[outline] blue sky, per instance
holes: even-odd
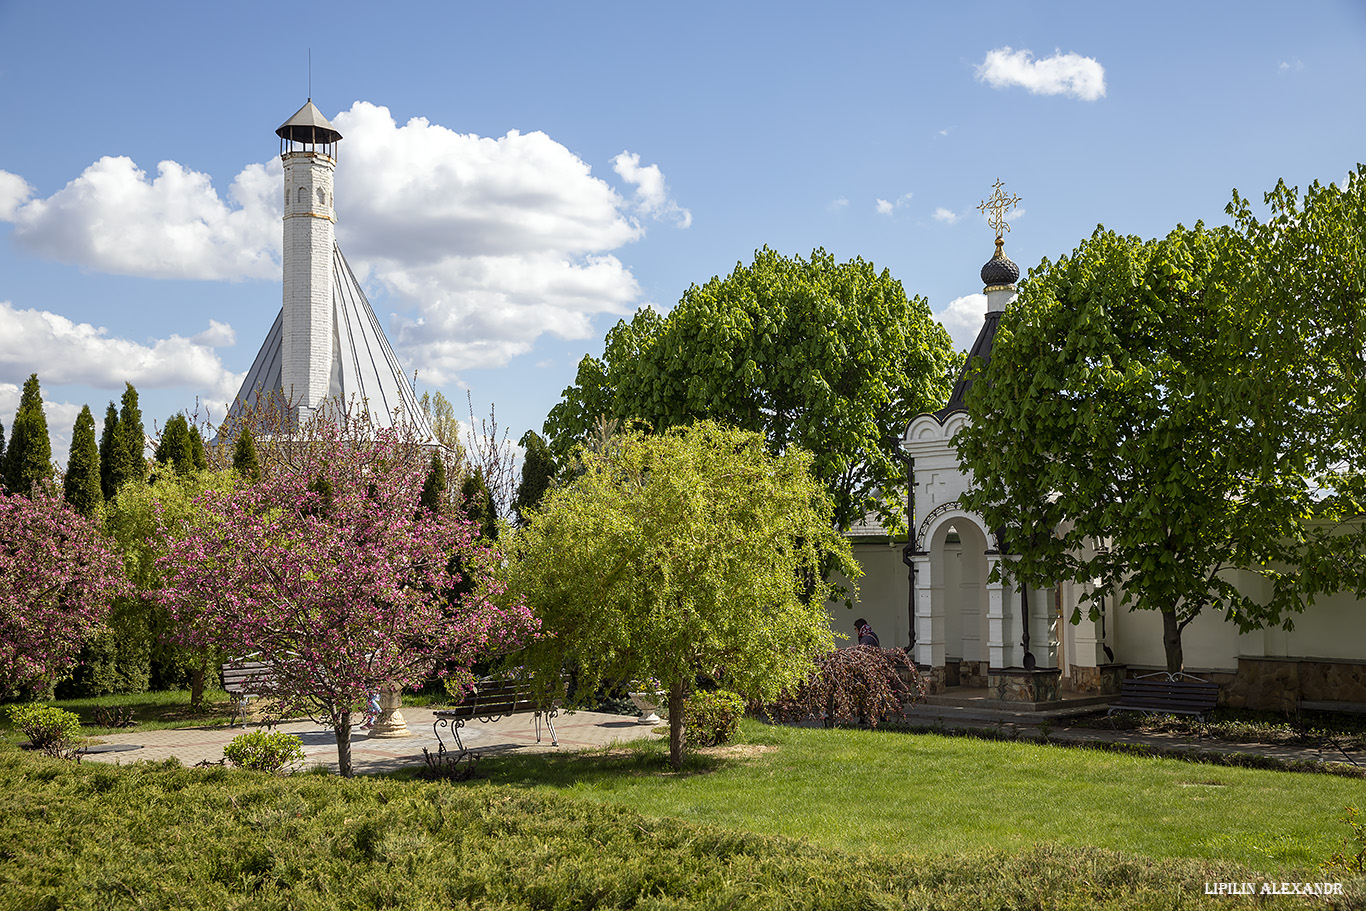
[[[929,301],[961,346],[968,346],[984,311],[978,268],[991,255],[993,234],[975,208],[998,178],[1022,199],[1005,250],[1024,270],[1069,251],[1098,225],[1151,238],[1180,223],[1220,222],[1232,188],[1257,200],[1277,182],[1340,181],[1366,154],[1360,91],[1366,84],[1366,4],[1359,0],[1270,2],[1024,3],[356,4],[0,3],[0,419],[8,431],[24,378],[39,373],[58,461],[65,461],[71,425],[83,403],[97,413],[133,381],[149,424],[202,401],[220,416],[280,308],[278,126],[309,97],[309,50],[313,100],[343,133],[336,189],[339,239],[409,373],[462,406],[468,389],[481,416],[492,402],[513,438],[540,425],[585,353],[599,353],[607,328],[642,304],[668,310],[688,286],[728,272],[764,244],[791,255],[822,246],[841,259],[870,259]]]

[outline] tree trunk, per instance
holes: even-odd
[[[1182,642],[1182,630],[1178,622],[1178,618],[1174,609],[1165,609],[1161,612],[1163,620],[1163,641],[1167,662],[1167,671],[1172,674],[1182,672],[1184,664]]]
[[[351,714],[348,710],[341,713],[336,724],[335,731],[338,754],[338,762],[339,772],[342,777],[349,778],[353,776],[351,754]]]
[[[684,684],[682,680],[678,680],[672,683],[669,693],[670,739],[670,759],[672,767],[675,771],[680,771],[682,767],[685,737],[684,722]]]
[[[199,665],[195,667],[192,673],[191,704],[192,708],[201,708],[203,701],[208,661],[207,657],[202,657]]]

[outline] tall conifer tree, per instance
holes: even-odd
[[[100,472],[101,488],[103,496],[106,501],[112,500],[117,491],[113,481],[114,460],[113,451],[113,441],[118,419],[118,411],[112,400],[107,407],[98,449],[100,464]]]
[[[261,479],[261,471],[253,439],[250,431],[244,428],[238,435],[234,449],[232,466],[243,479],[250,483],[258,483]]]
[[[476,471],[467,476],[461,486],[461,500],[466,518],[476,523],[479,529],[479,536],[491,540],[495,539],[498,533],[496,508],[487,484],[482,475]]]
[[[195,470],[203,471],[208,469],[208,461],[204,442],[198,427],[193,425],[188,425],[192,443],[192,463]]]
[[[180,475],[188,475],[194,470],[193,441],[187,420],[183,414],[177,414],[168,419],[154,454],[155,463],[168,464]]]
[[[0,465],[3,465],[3,455],[5,447],[5,435],[3,422],[0,422]]]
[[[538,507],[554,480],[555,470],[554,456],[544,439],[534,431],[528,430],[519,441],[524,451],[524,455],[520,481],[513,504],[518,523],[525,524],[528,513]]]
[[[439,452],[433,451],[431,463],[420,497],[419,503],[421,507],[433,513],[441,513],[446,501],[446,494],[448,486],[446,470],[444,461]]]
[[[36,372],[26,381],[14,422],[8,447],[4,455],[3,470],[4,483],[10,492],[28,495],[34,482],[52,478],[51,446],[45,414],[43,410],[38,378]]]
[[[129,382],[121,399],[121,406],[111,442],[111,462],[110,481],[115,492],[130,479],[143,479],[146,470],[145,435],[136,389]]]
[[[64,483],[64,498],[78,512],[88,518],[94,518],[102,502],[99,456],[95,435],[95,422],[89,406],[85,406],[77,417],[73,430],[71,446]]]

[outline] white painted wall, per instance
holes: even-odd
[[[836,641],[839,648],[855,645],[853,622],[860,617],[866,619],[877,633],[884,647],[906,647],[909,642],[908,594],[909,590],[908,572],[901,558],[902,544],[869,543],[859,542],[852,545],[853,555],[865,573],[858,581],[858,595],[852,610],[839,603],[828,603],[827,610],[832,630],[849,638]],[[846,582],[842,574],[835,574],[838,581]]]

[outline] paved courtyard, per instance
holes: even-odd
[[[640,723],[636,716],[577,712],[560,714],[555,720],[559,746],[552,745],[549,729],[543,724],[539,744],[533,714],[512,715],[491,723],[469,722],[460,731],[465,748],[484,754],[584,749],[656,736],[651,725]],[[248,722],[247,728],[221,726],[126,732],[99,736],[97,746],[116,749],[86,754],[86,761],[130,763],[142,760],[158,761],[173,757],[186,766],[223,760],[223,747],[238,735],[257,726]],[[371,737],[357,726],[352,732],[352,764],[356,774],[392,771],[401,767],[424,764],[423,747],[436,753],[439,741],[434,733],[432,708],[404,708],[402,712],[410,734],[405,737],[387,738]],[[278,725],[275,729],[301,737],[308,767],[323,765],[337,771],[336,741],[333,731],[311,721],[295,721]],[[452,735],[443,727],[439,732],[449,751],[455,748]]]

